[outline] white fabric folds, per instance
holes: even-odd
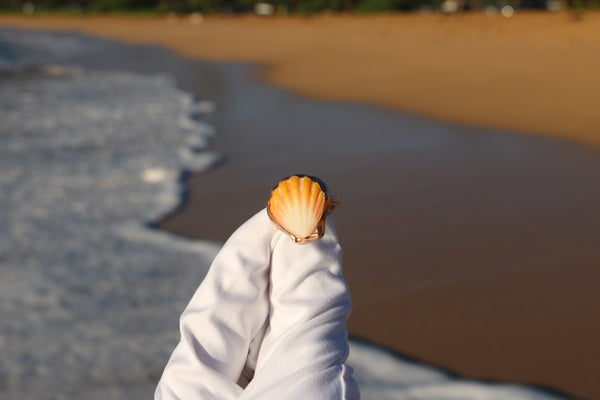
[[[342,274],[342,253],[331,217],[327,219],[326,234],[321,240],[305,245],[297,245],[273,226],[267,215],[266,210],[262,210],[236,230],[214,260],[208,273],[180,318],[181,339],[166,366],[155,393],[155,399],[278,399],[359,399],[359,392],[350,368],[345,363],[348,353],[346,322],[351,310],[350,294]]]

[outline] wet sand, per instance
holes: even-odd
[[[267,193],[278,178],[295,171],[321,176],[342,199],[343,207],[334,214],[345,254],[345,271],[356,306],[349,325],[351,333],[430,363],[439,365],[471,377],[539,384],[589,399],[600,397],[596,374],[600,367],[600,350],[596,343],[600,332],[600,305],[598,290],[600,255],[597,244],[600,239],[600,154],[597,149],[580,146],[569,142],[437,122],[369,106],[313,101],[246,79],[257,71],[237,64],[197,68],[211,78],[198,84],[197,93],[216,100],[220,109],[209,121],[220,130],[213,147],[228,158],[219,169],[189,179],[191,191],[185,208],[162,223],[162,227],[189,236],[223,241],[240,223],[265,204]],[[185,83],[187,71],[179,78]]]

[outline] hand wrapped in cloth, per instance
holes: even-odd
[[[180,318],[181,339],[168,362],[155,393],[155,399],[303,399],[359,399],[359,392],[350,368],[345,363],[348,353],[346,322],[351,310],[350,294],[342,274],[341,250],[332,220],[327,218],[325,234],[320,240],[304,245],[296,244],[272,225],[266,211],[262,210],[244,224],[231,236],[215,259],[207,275]]]

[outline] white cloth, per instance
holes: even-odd
[[[342,273],[341,250],[332,220],[328,218],[324,238],[310,244],[298,245],[273,226],[264,209],[236,230],[214,260],[208,273],[180,318],[181,339],[166,366],[155,393],[155,399],[278,399],[359,399],[359,392],[350,368],[345,363],[348,353],[347,333],[345,325],[351,309],[350,295]]]

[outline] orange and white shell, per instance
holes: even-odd
[[[277,187],[273,190],[268,203],[268,212],[272,220],[289,234],[293,235],[293,239],[298,242],[309,237],[309,236],[318,234],[318,226],[326,212],[327,203],[329,202],[328,196],[317,182],[313,181],[309,176],[292,176],[281,181]]]

